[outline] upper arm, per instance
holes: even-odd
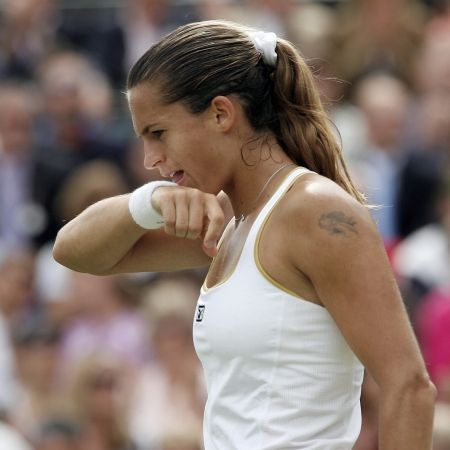
[[[295,242],[290,256],[295,266],[309,277],[320,299],[333,318],[352,349],[380,386],[394,383],[407,373],[425,373],[425,368],[398,288],[387,258],[382,241],[367,209],[331,182],[317,181],[310,184],[298,197],[299,207],[295,209],[296,220],[291,223],[301,224],[304,234],[290,230],[290,235]]]
[[[210,259],[202,250],[200,239],[192,240],[171,236],[165,233],[163,229],[150,231],[142,236],[119,262],[112,267],[108,273],[112,274],[116,273],[139,272],[155,272],[174,271],[206,266],[210,264]]]

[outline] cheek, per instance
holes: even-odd
[[[227,163],[226,158],[218,152],[218,147],[215,143],[216,137],[211,136],[204,127],[197,126],[189,130],[184,130],[176,136],[167,139],[167,154],[170,154],[174,161],[182,167],[192,180],[193,185],[206,192],[217,193],[222,189],[222,183],[223,173]]]

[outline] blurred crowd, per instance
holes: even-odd
[[[323,100],[338,131],[352,175],[374,208],[372,212],[382,236],[428,368],[439,393],[434,428],[434,450],[450,450],[450,0],[343,0],[339,1],[261,0],[126,0],[120,1],[0,0],[0,450],[201,450],[202,412],[206,394],[201,368],[193,350],[191,327],[197,294],[205,273],[197,270],[174,274],[148,273],[99,277],[69,271],[52,260],[52,244],[59,228],[89,205],[106,197],[128,192],[159,175],[143,169],[143,151],[132,130],[124,93],[127,70],[145,49],[176,26],[197,20],[228,19],[271,30],[295,43],[313,68]],[[367,373],[362,395],[363,429],[356,450],[377,450],[377,386]]]

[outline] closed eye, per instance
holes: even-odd
[[[157,139],[160,139],[165,130],[155,130],[151,132],[152,136]]]

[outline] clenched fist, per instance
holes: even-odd
[[[217,242],[223,230],[225,219],[225,215],[217,196],[205,193],[197,189],[175,186],[172,187],[165,186],[155,189],[152,196],[152,205],[162,216],[164,220],[164,229],[167,234],[194,240],[200,238],[203,240],[202,247],[205,253],[210,257],[214,257],[217,253]]]

